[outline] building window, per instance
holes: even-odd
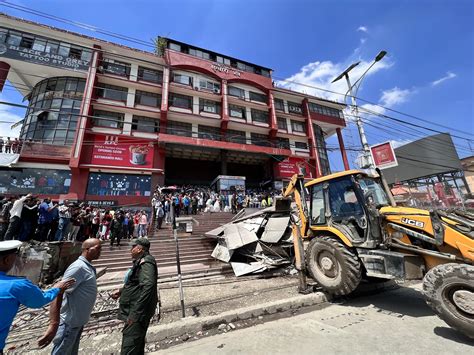
[[[276,143],[278,148],[286,149],[290,149],[290,142],[288,138],[277,137],[277,139]]]
[[[226,141],[229,142],[244,144],[246,144],[246,133],[242,131],[228,129],[226,132]]]
[[[162,71],[146,68],[139,66],[138,69],[138,80],[160,84],[162,84],[163,80],[163,73]]]
[[[85,83],[84,79],[69,77],[58,77],[40,81],[33,89],[29,98],[29,108],[26,113],[24,123],[19,137],[24,140],[32,140],[46,144],[61,145],[71,145],[74,139],[80,110]]]
[[[138,116],[134,115],[132,119],[132,131],[140,132],[153,133],[158,133],[159,131],[159,122],[157,119],[149,117],[142,116]]]
[[[151,175],[112,174],[108,173],[90,173],[87,188],[87,195],[106,196],[151,196]]]
[[[295,149],[308,150],[308,144],[305,142],[295,142]]]
[[[199,103],[201,112],[205,112],[209,113],[220,114],[221,112],[221,104],[218,102],[213,101],[200,98]]]
[[[321,167],[322,171],[321,170],[322,175],[327,175],[331,173],[328,155],[327,152],[326,145],[324,137],[324,133],[320,126],[313,124],[313,128],[315,136],[316,145],[319,157]]]
[[[267,95],[262,94],[258,93],[256,93],[251,91],[250,90],[249,95],[251,101],[255,101],[259,102],[264,103],[266,104],[268,100]]]
[[[232,117],[243,119],[246,119],[246,108],[244,107],[239,106],[235,105],[229,105],[229,115]]]
[[[242,89],[236,87],[230,86],[228,88],[228,95],[240,98],[241,99],[245,100],[245,91]]]
[[[313,103],[310,102],[308,103],[309,107],[309,111],[329,116],[340,118],[344,118],[342,110],[339,110],[334,108],[328,107]]]
[[[193,56],[208,60],[210,59],[210,54],[204,51],[198,49],[190,48],[189,47],[188,54],[189,54]]]
[[[289,113],[300,114],[300,116],[303,112],[302,110],[302,106],[301,104],[288,101],[287,103],[288,105],[288,109]]]
[[[219,94],[221,90],[220,85],[221,84],[210,81],[202,79],[200,79],[199,82],[199,89],[202,90],[210,91],[214,93]]]
[[[254,109],[251,109],[251,113],[252,121],[255,122],[264,123],[268,124],[269,118],[268,112]]]
[[[169,42],[169,49],[181,52],[181,46],[178,44],[174,44],[176,43]]]
[[[174,121],[168,121],[167,124],[167,134],[175,135],[179,136],[192,137],[192,125],[193,124],[189,123]]]
[[[267,147],[271,146],[267,135],[263,134],[253,133],[251,133],[251,140],[252,144],[259,146],[263,146]]]
[[[286,131],[288,130],[287,123],[287,118],[277,117],[278,129]]]
[[[220,56],[216,56],[216,62],[226,65],[230,66],[231,64],[230,60],[227,58]]]
[[[169,106],[180,108],[182,108],[192,110],[193,100],[194,99],[190,96],[183,95],[172,93],[170,93],[169,100]]]
[[[104,59],[102,62],[102,72],[105,73],[120,76],[129,78],[131,66],[130,64],[117,61],[110,59]]]
[[[98,110],[93,110],[93,122],[94,126],[99,127],[113,128],[120,129],[123,127],[124,113],[120,113]]]
[[[215,127],[200,125],[198,125],[198,137],[202,139],[206,139],[220,141],[221,139],[220,129],[219,127]]]
[[[282,111],[284,112],[285,111],[284,108],[284,101],[281,99],[274,99],[274,104],[275,110]]]
[[[302,122],[292,120],[291,123],[293,132],[300,133],[306,133],[306,128],[304,123]]]
[[[173,82],[189,86],[192,86],[192,77],[187,75],[181,74],[173,73]]]
[[[153,93],[137,90],[136,89],[135,98],[135,105],[142,105],[154,107],[160,107],[161,105],[161,95]]]
[[[100,98],[108,99],[125,102],[127,101],[128,91],[128,89],[126,88],[112,85],[99,83],[97,89],[97,93]]]

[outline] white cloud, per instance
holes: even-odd
[[[359,26],[357,29],[357,31],[364,32],[364,33],[368,33],[368,28],[365,26]]]
[[[18,137],[20,130],[21,126],[13,130],[10,128],[12,124],[19,121],[25,117],[17,114],[12,110],[11,106],[0,104],[0,137]],[[10,101],[5,98],[3,94],[0,93],[0,101]],[[7,121],[9,123],[3,123]]]
[[[361,45],[365,44],[365,43],[367,40],[367,38],[362,38],[360,39],[360,43]]]
[[[458,76],[454,73],[448,71],[445,76],[439,79],[432,82],[431,81],[431,86],[436,86],[447,80],[457,77]]]
[[[397,87],[387,90],[383,91],[381,97],[379,101],[381,105],[388,107],[390,107],[406,102],[409,98],[409,96],[413,94],[413,91],[412,91],[408,89],[401,89]]]
[[[381,115],[385,114],[386,110],[384,107],[378,105],[372,104],[364,104],[359,107],[359,111],[360,109],[361,113],[365,113],[369,115]]]
[[[351,63],[356,61],[351,57],[345,61],[337,63],[330,61],[318,61],[307,64],[300,69],[297,73],[285,79],[275,81],[277,86],[285,88],[336,101],[343,102],[348,88],[345,80],[341,79],[335,83],[331,83],[333,79],[345,70]],[[353,82],[363,74],[372,61],[360,60],[360,64],[350,71],[350,77]],[[368,77],[383,69],[390,68],[393,64],[389,60],[377,62],[367,74]]]

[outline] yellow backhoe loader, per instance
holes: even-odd
[[[474,339],[474,214],[459,210],[444,211],[438,210],[431,211],[413,208],[397,207],[389,188],[382,175],[370,176],[361,171],[351,170],[325,176],[305,183],[302,175],[294,175],[284,192],[284,198],[275,205],[287,206],[292,197],[297,209],[291,214],[295,251],[295,262],[300,278],[300,292],[307,290],[306,276],[310,276],[326,292],[335,296],[348,295],[356,289],[363,278],[374,279],[423,280],[423,293],[429,306],[435,311],[437,315],[453,328]]]

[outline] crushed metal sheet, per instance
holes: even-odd
[[[220,260],[224,262],[229,262],[233,254],[233,250],[229,250],[226,246],[219,244],[217,244],[211,256],[218,260]]]
[[[235,223],[237,223],[246,220],[256,217],[264,215],[268,213],[274,213],[276,212],[273,206],[266,208],[258,211],[252,214],[245,216],[241,218],[233,219],[232,222]]]
[[[224,229],[223,225],[205,233],[205,236],[213,238],[216,238],[222,234],[223,234],[224,230]]]
[[[238,223],[239,226],[241,226],[249,231],[257,233],[256,232],[261,228],[262,224],[265,220],[263,217],[258,217],[260,218],[249,219],[251,220],[246,220],[243,222]]]
[[[290,217],[273,217],[268,219],[268,221],[265,227],[265,231],[261,237],[261,241],[269,243],[278,243],[285,233],[289,224]]]
[[[234,250],[245,245],[258,241],[257,235],[253,232],[249,231],[238,224],[230,224],[225,226],[224,235],[226,245],[229,250]]]
[[[231,265],[236,276],[240,276],[252,273],[261,272],[267,269],[266,268],[261,262],[252,263],[250,264],[238,262],[230,262]]]

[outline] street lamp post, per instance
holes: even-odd
[[[344,77],[346,80],[348,87],[348,94],[350,95],[352,104],[352,110],[358,130],[361,142],[364,152],[362,158],[362,168],[367,168],[371,170],[375,170],[375,166],[372,159],[368,143],[360,116],[356,99],[356,94],[360,86],[363,79],[369,70],[379,61],[386,55],[387,51],[381,51],[375,58],[371,64],[359,78],[354,84],[351,84],[349,77],[349,72],[354,68],[360,64],[360,62],[352,63],[348,68],[332,81],[333,83],[339,80]],[[353,91],[354,87],[356,89],[356,93],[354,95]]]

